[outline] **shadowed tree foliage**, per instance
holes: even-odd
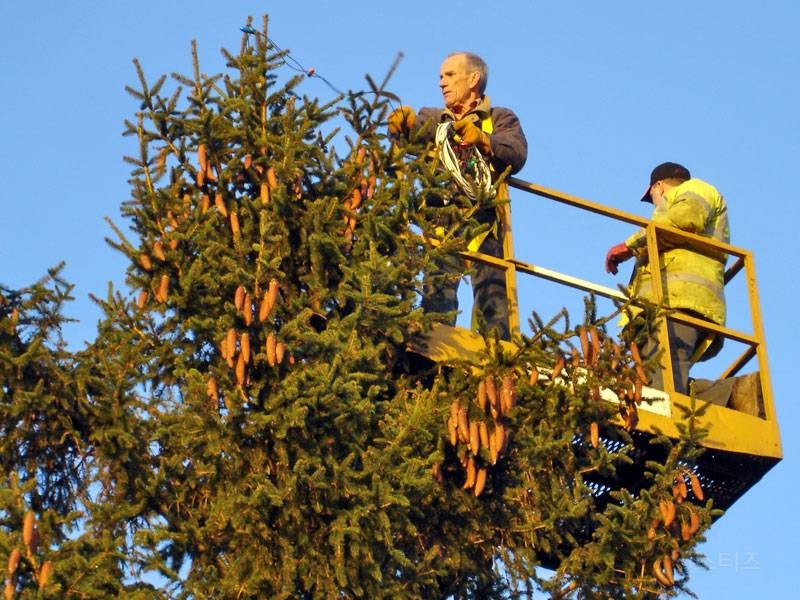
[[[507,344],[488,337],[484,354],[438,366],[412,351],[441,316],[419,310],[421,278],[441,256],[463,250],[463,237],[434,229],[436,210],[461,215],[465,207],[425,208],[425,197],[452,194],[447,178],[418,146],[389,147],[384,120],[397,98],[367,76],[367,92],[352,92],[328,104],[300,95],[303,74],[282,82],[277,78],[287,54],[269,43],[265,18],[261,31],[247,28],[237,55],[224,51],[226,74],[205,76],[193,47],[194,73],[149,81],[137,62],[138,87],[128,89],[140,107],[125,133],[139,141],[123,215],[129,230],[111,224],[117,236],[108,242],[131,260],[126,275],[131,294],[112,290],[98,302],[104,312],[96,340],[72,357],[59,346],[36,345],[57,323],[67,288],[60,282],[48,291],[56,308],[36,307],[38,335],[18,324],[22,296],[3,291],[3,476],[9,487],[0,506],[0,549],[28,548],[21,538],[26,511],[47,522],[48,551],[74,556],[69,567],[52,559],[53,576],[40,593],[84,597],[281,598],[505,598],[549,594],[555,598],[650,598],[677,595],[689,582],[685,564],[702,560],[694,550],[712,516],[692,469],[704,431],[694,431],[691,413],[681,441],[656,438],[664,460],[647,464],[638,488],[609,490],[621,468],[630,468],[637,407],[642,402],[640,368],[629,343],[610,338],[588,299],[585,318],[575,327],[564,313],[546,324],[533,314],[529,334]],[[40,585],[42,562],[27,558],[12,585],[22,598]],[[603,401],[600,390],[615,391],[619,402]]]
[[[96,473],[105,467],[93,454],[94,434],[106,435],[96,416],[106,412],[106,406],[97,411],[91,401],[89,380],[80,355],[69,351],[62,337],[62,326],[69,320],[62,314],[73,288],[60,277],[61,265],[33,285],[16,290],[0,286],[0,492],[0,559],[7,559],[5,598],[119,597],[124,591],[121,555],[112,531],[95,529],[90,519],[102,510],[90,493],[90,484]]]

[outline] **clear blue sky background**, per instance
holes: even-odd
[[[289,0],[280,2],[187,0],[122,2],[44,0],[36,3],[6,0],[0,4],[0,215],[0,282],[16,288],[33,282],[61,260],[67,261],[65,276],[77,286],[68,313],[81,321],[65,331],[74,348],[93,337],[99,313],[87,298],[123,281],[124,261],[103,242],[112,233],[102,218],[107,215],[119,222],[119,205],[128,198],[129,167],[121,156],[137,152],[133,139],[121,137],[124,119],[133,117],[138,104],[123,91],[126,84],[137,85],[131,59],[138,56],[152,82],[162,73],[191,72],[190,39],[198,39],[202,70],[210,74],[222,71],[221,46],[237,51],[246,16],[270,15],[270,37],[340,89],[363,89],[365,73],[381,80],[400,51],[405,54],[389,87],[412,106],[440,105],[437,79],[440,62],[449,51],[467,49],[481,54],[491,66],[489,93],[494,103],[513,107],[523,123],[531,149],[521,178],[647,217],[649,207],[638,202],[652,166],[667,159],[681,162],[722,191],[729,203],[733,243],[754,251],[773,382],[786,458],[714,525],[703,548],[715,569],[693,569],[693,588],[701,598],[779,598],[791,595],[797,570],[797,421],[796,383],[798,212],[795,196],[800,148],[800,61],[796,31],[800,10],[797,1],[678,0],[668,3],[575,0],[502,2]],[[558,215],[540,199],[518,193],[513,198],[516,251],[523,259],[611,286],[625,280],[603,272],[604,251],[631,231],[602,222],[587,223]],[[522,307],[549,316],[569,300],[523,287]],[[335,94],[318,78],[305,81],[302,92],[328,100]],[[746,305],[730,297],[731,325],[738,325]]]

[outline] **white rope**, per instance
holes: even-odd
[[[495,194],[492,186],[490,169],[484,158],[474,145],[464,146],[458,145],[458,152],[454,149],[451,143],[453,132],[452,122],[446,121],[439,124],[436,130],[435,141],[440,161],[444,167],[453,177],[459,186],[471,201],[490,198]]]

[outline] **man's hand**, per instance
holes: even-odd
[[[606,256],[606,272],[613,274],[617,274],[618,270],[618,264],[632,258],[633,252],[623,242],[612,247],[608,252]]]
[[[407,136],[414,124],[416,119],[416,114],[413,108],[406,106],[400,106],[391,113],[387,119],[388,131],[391,136],[397,136],[402,134]]]
[[[467,145],[471,144],[475,145],[482,154],[487,155],[491,153],[491,144],[489,136],[473,123],[470,119],[466,118],[453,122],[453,128],[459,136],[462,144]]]

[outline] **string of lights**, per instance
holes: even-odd
[[[493,195],[490,169],[483,157],[474,145],[464,146],[456,144],[455,149],[451,143],[454,133],[452,122],[446,121],[439,124],[435,133],[435,141],[441,164],[452,176],[461,189],[471,200],[476,201]]]
[[[467,196],[474,200],[481,196],[492,195],[491,175],[488,167],[484,159],[474,147],[464,148],[459,147],[457,152],[450,144],[450,138],[452,134],[452,128],[450,123],[441,123],[437,129],[436,134],[436,143],[441,163],[448,170]],[[285,51],[269,37],[250,26],[244,26],[239,29],[246,34],[260,37],[265,39],[271,47],[284,55],[283,62],[286,66],[309,77],[315,77],[322,81],[339,96],[345,96],[340,90],[324,77],[318,74],[313,67],[307,68],[291,55],[290,51]],[[393,72],[402,57],[402,53],[392,66],[390,73]],[[391,97],[389,101],[391,106]]]
[[[310,78],[316,78],[322,81],[339,96],[346,95],[324,77],[318,74],[314,67],[307,68],[294,58],[290,52],[286,52],[280,47],[269,37],[250,26],[244,26],[240,28],[244,33],[265,38],[269,45],[279,52],[285,52],[283,63],[288,67],[305,75]]]

